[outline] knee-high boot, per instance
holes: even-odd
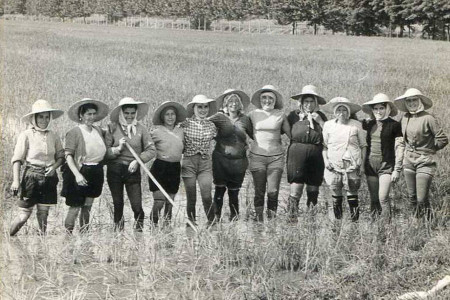
[[[359,219],[359,208],[358,195],[351,195],[347,196],[347,199],[350,209],[351,218],[352,222],[357,222]]]
[[[237,219],[239,215],[239,189],[231,189],[233,190],[228,189],[228,193],[230,210],[230,215],[229,219],[230,221],[237,220]]]

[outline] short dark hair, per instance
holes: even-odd
[[[96,104],[92,103],[87,103],[85,104],[80,106],[78,112],[79,112],[78,114],[80,117],[86,113],[89,109],[94,109],[97,113],[98,109],[98,106]]]

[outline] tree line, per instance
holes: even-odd
[[[445,0],[0,0],[0,13],[13,14],[41,15],[66,19],[78,17],[88,17],[93,14],[104,14],[112,21],[135,15],[154,17],[183,18],[188,17],[194,26],[204,29],[208,27],[211,21],[220,19],[233,20],[246,20],[256,18],[274,19],[279,24],[287,25],[291,24],[294,33],[297,23],[302,22],[313,27],[315,35],[320,26],[335,33],[344,32],[349,35],[363,35],[367,36],[380,35],[382,31],[395,32],[401,37],[415,29],[414,25],[422,25],[422,37],[434,39],[448,39],[450,35],[450,0]]]

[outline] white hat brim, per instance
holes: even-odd
[[[271,92],[275,94],[276,96],[276,98],[275,109],[279,109],[283,108],[283,96],[277,91],[273,89],[263,88],[258,90],[252,95],[251,102],[254,106],[260,109],[262,108],[260,101],[260,95],[265,92]]]
[[[97,122],[103,119],[108,115],[109,109],[108,105],[100,101],[91,99],[84,99],[79,101],[78,101],[73,104],[69,107],[68,114],[69,118],[73,121],[77,123],[81,123],[80,119],[78,115],[79,108],[83,105],[90,103],[95,104],[97,107],[97,113],[94,122]]]
[[[334,108],[339,105],[348,105],[350,108],[350,114],[352,114],[356,113],[361,110],[361,106],[357,104],[349,102],[341,101],[337,102],[329,102],[325,105],[322,108],[322,110],[328,113],[333,114],[334,114]]]
[[[187,112],[183,105],[179,103],[172,101],[167,101],[165,102],[164,102],[158,107],[154,113],[152,121],[154,126],[155,125],[164,125],[161,116],[162,111],[164,111],[164,109],[168,107],[172,107],[175,109],[176,117],[176,124],[185,120],[187,116]]]
[[[223,108],[223,102],[225,97],[231,94],[237,94],[240,98],[242,102],[243,108],[245,110],[247,109],[250,103],[250,97],[244,92],[240,90],[232,90],[228,92],[221,95],[215,99],[218,108]]]
[[[394,103],[398,109],[404,112],[409,112],[409,111],[406,106],[405,101],[406,100],[407,96],[402,95],[394,100]],[[407,97],[413,97],[413,96],[418,97],[420,98],[424,106],[424,110],[426,110],[432,107],[434,105],[433,104],[432,100],[427,97],[423,95],[413,95]]]
[[[142,102],[137,102],[133,103],[125,103],[117,106],[111,111],[110,116],[110,120],[114,122],[118,122],[119,118],[120,111],[123,105],[137,105],[137,111],[136,120],[139,121],[143,119],[148,113],[149,107],[148,103]]]
[[[64,114],[64,111],[56,109],[42,109],[44,110],[40,110],[32,112],[31,112],[25,115],[21,118],[22,122],[28,121],[34,115],[40,113],[50,112],[52,116],[52,120],[54,120],[60,117]]]
[[[208,118],[216,113],[217,113],[217,104],[214,99],[207,99],[207,101],[201,102],[194,102],[192,101],[188,103],[186,108],[187,112],[187,117],[192,117],[194,114],[194,105],[197,104],[204,104],[208,103],[209,105],[209,112],[207,116]]]
[[[393,117],[397,115],[398,114],[398,110],[395,104],[391,101],[376,100],[372,100],[362,104],[362,111],[367,114],[370,115],[374,114],[373,113],[372,106],[376,104],[380,104],[385,103],[389,105],[391,109],[390,115],[389,116]]]
[[[325,105],[327,103],[325,99],[317,94],[313,93],[299,93],[301,94],[297,94],[290,97],[295,100],[299,100],[302,96],[304,96],[308,95],[316,97],[318,105]]]

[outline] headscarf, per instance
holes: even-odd
[[[424,107],[422,100],[419,97],[418,102],[419,100],[419,106],[416,111],[413,112],[409,111],[408,107],[409,106],[405,105],[411,115],[414,115],[419,113],[425,110]]]
[[[302,121],[306,116],[309,122],[309,127],[314,130],[314,126],[312,114],[311,112],[305,112],[303,109],[303,104],[304,98],[308,97],[312,97],[314,99],[315,103],[315,107],[313,111],[314,112],[318,111],[319,109],[319,107],[318,102],[316,97],[312,95],[306,95],[302,97],[301,97],[300,101],[299,112],[299,117]]]
[[[119,116],[119,123],[124,131],[127,133],[128,138],[130,138],[133,136],[131,135],[136,135],[137,129],[136,130],[137,120],[136,118],[137,114],[137,108],[136,110],[136,114],[134,119],[131,124],[128,124],[124,116],[123,111],[124,110],[120,109]]]
[[[227,106],[229,101],[234,98],[234,97],[238,99],[240,106],[240,111],[244,108],[241,97],[237,94],[233,94],[233,93],[224,97],[222,108],[223,112],[227,114],[229,113],[228,110]]]
[[[373,109],[376,104],[371,106],[372,112],[372,113],[374,116],[376,120],[377,121],[381,121],[386,119],[389,118],[391,112],[391,108],[390,104],[386,103],[379,103],[381,104],[385,104],[385,112],[384,116],[380,119],[377,119],[376,115],[375,114],[374,112],[373,114]]]
[[[37,118],[38,113],[36,113],[29,119],[30,121],[30,123],[33,129],[43,132],[48,131],[53,118],[52,113],[50,113],[50,119],[48,124],[46,128],[43,129],[38,126],[36,120],[36,116]]]
[[[336,116],[337,118],[336,112],[339,107],[342,106],[346,108],[348,112],[348,117],[346,119],[348,120],[350,117],[351,111],[350,106],[344,103],[341,103],[335,106],[333,112],[335,117]]]

